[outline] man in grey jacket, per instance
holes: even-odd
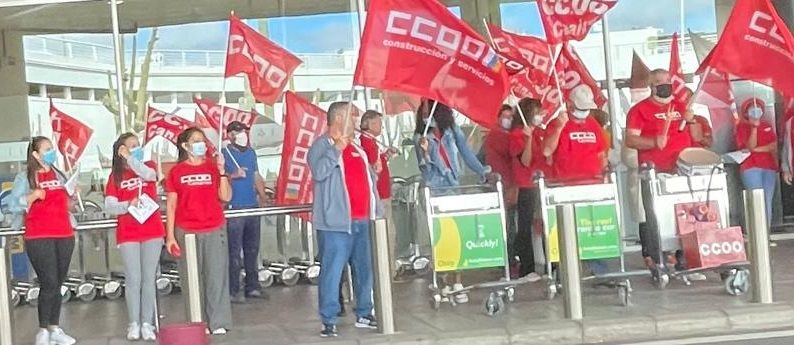
[[[373,276],[371,264],[370,231],[370,221],[380,213],[376,185],[376,175],[354,134],[356,109],[348,102],[337,102],[330,105],[327,114],[328,132],[316,139],[307,154],[314,184],[314,196],[312,218],[317,235],[322,270],[319,279],[319,312],[323,326],[321,332],[322,337],[337,337],[336,321],[341,308],[339,301],[340,282],[345,265],[350,263],[353,277],[353,285],[356,303],[356,328],[377,328],[376,321],[372,315],[372,296]]]

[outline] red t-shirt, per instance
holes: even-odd
[[[225,220],[223,212],[223,207],[218,197],[218,192],[220,184],[220,174],[213,160],[206,159],[202,165],[191,165],[186,161],[176,164],[171,170],[165,182],[165,191],[171,193],[176,193],[178,197],[175,218],[175,225],[187,232],[196,233],[208,232],[219,229],[223,224]]]
[[[165,237],[165,232],[162,220],[159,212],[155,212],[142,224],[137,221],[133,216],[127,213],[118,216],[117,239],[118,244],[129,242],[144,242],[153,239]],[[125,169],[122,175],[122,179],[117,187],[113,173],[109,176],[105,192],[106,196],[112,196],[117,198],[121,202],[130,201],[138,196],[139,187],[142,193],[147,195],[156,201],[158,198],[157,193],[156,182],[150,181],[144,181],[139,177],[130,169]],[[156,169],[154,163],[150,161],[144,164],[152,169]]]
[[[368,181],[368,166],[364,151],[355,147],[354,144],[349,144],[345,149],[342,156],[344,169],[344,177],[349,199],[351,216],[352,220],[366,220],[370,219],[370,187]]]
[[[57,174],[53,168],[48,171],[37,172],[36,179],[37,188],[44,190],[45,196],[43,200],[38,200],[32,203],[27,212],[25,220],[26,229],[24,235],[24,239],[39,239],[68,238],[74,235],[72,226],[70,221],[69,204],[69,196],[65,188],[59,179]]]
[[[501,175],[504,185],[509,187],[514,185],[515,179],[512,163],[513,159],[510,150],[511,133],[500,129],[496,129],[488,132],[483,144],[485,152],[485,158],[487,165],[491,166],[492,170]]]
[[[377,185],[376,185],[378,193],[380,199],[387,199],[391,198],[391,177],[388,162],[388,153],[380,153],[380,148],[375,138],[371,137],[366,134],[362,134],[360,138],[361,142],[361,146],[367,155],[367,159],[370,165],[374,166],[379,159],[381,163],[382,169],[378,176]]]
[[[694,119],[697,123],[701,125],[702,130],[704,138],[713,136],[712,135],[712,129],[708,121],[705,117],[701,116],[695,116]],[[692,146],[694,147],[703,148],[704,146],[699,142],[692,141]]]
[[[543,152],[543,144],[544,132],[539,128],[535,128],[532,137],[532,159],[529,166],[525,166],[521,161],[521,156],[525,148],[527,138],[521,127],[513,130],[510,134],[509,139],[509,153],[511,157],[511,165],[514,176],[515,184],[520,188],[531,188],[535,186],[534,178],[536,173],[539,171],[545,174],[549,171]]]
[[[672,103],[676,117],[671,123],[668,132],[668,141],[666,147],[661,150],[657,148],[645,150],[638,150],[638,160],[640,164],[649,162],[653,163],[659,172],[671,172],[675,169],[678,156],[682,150],[692,146],[691,136],[687,127],[682,131],[678,130],[686,107],[677,103]],[[633,106],[629,111],[627,117],[627,129],[640,130],[641,137],[654,138],[664,130],[666,113],[671,105],[658,103],[650,97]]]
[[[768,169],[777,171],[778,169],[776,158],[771,152],[751,152],[750,156],[740,165],[740,170],[743,171],[754,168]],[[776,135],[774,129],[767,123],[762,121],[757,130],[757,146],[764,146],[773,143],[777,141]],[[744,121],[737,123],[736,132],[737,149],[747,149],[747,144],[751,133],[752,125]]]
[[[556,150],[553,155],[553,161],[554,179],[559,181],[588,180],[602,176],[604,171],[602,154],[609,148],[604,136],[604,131],[596,120],[591,117],[587,117],[584,122],[579,123],[573,119],[569,120],[564,126],[559,137],[559,142]],[[549,130],[556,130],[560,124],[559,120],[554,122]]]

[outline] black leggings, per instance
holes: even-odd
[[[61,309],[61,287],[67,276],[75,242],[74,237],[59,239],[34,239],[25,241],[26,251],[30,261],[37,275],[40,288],[40,292],[38,300],[38,310],[39,326],[43,328],[59,325]]]
[[[519,188],[517,205],[518,219],[517,232],[515,240],[515,249],[521,263],[520,275],[524,276],[535,271],[535,266],[534,251],[532,239],[532,231],[534,220],[534,212],[539,203],[538,196],[538,192],[536,188]]]

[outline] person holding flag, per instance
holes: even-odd
[[[74,234],[75,220],[70,213],[70,199],[80,191],[67,191],[67,177],[55,167],[58,158],[58,154],[51,140],[41,135],[31,138],[27,151],[27,168],[16,176],[13,188],[9,197],[9,211],[16,216],[12,227],[20,230],[24,219],[25,230],[24,235],[25,249],[32,266],[36,273],[40,289],[37,308],[40,329],[35,338],[35,345],[71,345],[76,343],[75,339],[68,335],[60,328],[61,304],[61,287],[67,277],[75,243]]]
[[[706,117],[699,114],[695,114],[693,118],[696,123],[700,126],[702,132],[701,139],[693,142],[693,146],[707,149],[711,147],[713,143],[713,134],[711,126],[708,119]],[[694,92],[690,88],[686,87],[685,90],[685,98],[684,100],[688,106],[687,110],[693,112],[692,108],[692,104],[694,100]]]
[[[372,258],[370,244],[370,221],[383,214],[376,184],[377,176],[367,159],[366,153],[355,138],[355,108],[351,102],[335,102],[330,105],[327,112],[328,131],[316,139],[309,149],[307,157],[314,184],[314,196],[312,216],[312,223],[317,232],[318,249],[322,268],[319,279],[319,314],[322,322],[321,337],[336,337],[338,333],[336,325],[341,308],[339,299],[341,279],[345,265],[350,264],[356,303],[355,313],[357,318],[355,324],[357,328],[377,328],[377,322],[372,313],[373,309],[372,293],[373,283]]]
[[[247,298],[268,298],[258,282],[258,257],[260,249],[260,217],[256,216],[230,218],[227,223],[229,255],[229,268],[231,303],[244,303]],[[267,199],[264,186],[264,180],[259,173],[256,152],[249,146],[250,142],[248,134],[249,128],[240,121],[232,121],[226,128],[228,137],[232,142],[223,149],[225,171],[231,172],[232,199],[228,205],[229,209],[247,209],[264,206]],[[244,291],[240,291],[240,274],[243,266],[246,272]]]
[[[461,167],[458,156],[462,158],[467,167],[485,181],[491,172],[491,167],[487,165],[482,165],[468,144],[465,136],[460,128],[455,122],[453,110],[446,105],[433,100],[425,100],[416,114],[416,125],[414,137],[414,142],[419,168],[424,182],[430,189],[458,186],[462,175]],[[454,282],[447,281],[449,277],[444,277],[447,284],[443,289],[445,295],[464,289],[460,272],[454,274]],[[468,297],[467,293],[455,294],[456,303],[468,303]]]
[[[749,156],[739,165],[743,184],[746,190],[762,189],[764,193],[766,208],[767,224],[771,225],[773,206],[773,199],[777,183],[778,166],[777,159],[777,137],[773,125],[763,119],[765,112],[765,103],[760,99],[753,97],[743,102],[740,108],[740,117],[736,126],[736,139],[737,149],[749,152]]]
[[[117,217],[118,223],[116,239],[123,260],[125,271],[125,296],[129,320],[127,339],[133,341],[141,339],[145,341],[155,341],[156,337],[154,324],[155,318],[156,291],[155,282],[160,266],[160,255],[164,241],[165,231],[159,212],[152,212],[146,219],[138,219],[131,214],[130,209],[139,206],[144,198],[154,201],[158,199],[156,184],[158,180],[155,164],[151,161],[144,162],[143,149],[134,133],[124,133],[114,142],[111,172],[105,190],[105,211]]]
[[[232,190],[226,170],[223,156],[218,154],[215,160],[207,156],[207,140],[202,130],[196,127],[190,127],[177,136],[178,162],[170,171],[165,181],[165,190],[167,194],[166,248],[173,257],[180,257],[185,234],[195,234],[198,249],[200,282],[203,299],[202,307],[206,316],[210,332],[215,335],[225,335],[232,325],[229,285],[228,252],[226,226],[222,203],[228,203],[232,196]],[[187,276],[186,260],[182,257],[179,263],[180,276]]]

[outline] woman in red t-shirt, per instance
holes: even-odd
[[[206,138],[200,128],[192,127],[182,132],[177,139],[177,145],[179,152],[178,162],[170,171],[165,181],[167,200],[166,249],[174,256],[180,257],[180,245],[184,245],[185,234],[192,234],[196,235],[199,263],[199,276],[202,287],[204,312],[207,316],[209,329],[214,334],[223,336],[232,325],[229,287],[227,235],[222,204],[228,202],[231,198],[232,192],[230,183],[225,171],[223,155],[218,155],[213,159],[206,157],[207,149]],[[181,277],[187,277],[186,261],[181,257],[179,268]]]
[[[118,216],[117,241],[125,267],[125,297],[128,310],[129,321],[127,339],[132,341],[142,339],[146,341],[156,341],[154,324],[155,312],[155,283],[165,231],[159,212],[155,211],[146,218],[132,216],[129,208],[155,203],[158,197],[156,184],[158,177],[154,166],[151,161],[143,163],[143,151],[138,139],[133,133],[125,133],[119,137],[113,145],[112,170],[106,186],[105,209],[108,213]]]
[[[37,136],[32,139],[28,147],[26,171],[17,176],[10,198],[18,207],[20,213],[24,212],[25,229],[24,236],[26,253],[36,274],[40,290],[37,309],[40,329],[36,336],[35,345],[63,344],[70,345],[77,341],[66,334],[59,326],[61,310],[61,287],[67,276],[75,243],[72,217],[70,213],[70,196],[66,189],[66,177],[54,167],[57,161],[57,153],[51,141],[45,137]]]
[[[764,189],[767,218],[767,222],[771,225],[773,196],[776,187],[778,166],[777,159],[777,138],[773,126],[763,118],[765,111],[765,105],[762,100],[755,98],[750,98],[743,103],[740,110],[740,118],[736,128],[736,140],[738,149],[747,151],[751,154],[740,165],[741,176],[745,189]]]

